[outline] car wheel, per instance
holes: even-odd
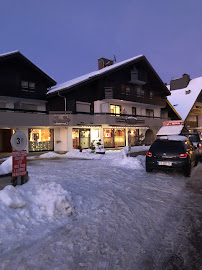
[[[191,173],[191,163],[189,163],[187,167],[183,169],[185,170],[183,172],[185,177],[190,177]]]
[[[146,163],[146,172],[152,172],[153,170],[154,169],[150,168]]]

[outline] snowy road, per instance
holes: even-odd
[[[145,157],[139,156],[135,158],[122,158],[110,159],[104,158],[97,160],[77,160],[69,159],[34,161],[29,163],[30,182],[22,187],[26,190],[35,189],[37,185],[49,185],[53,183],[61,186],[68,194],[69,201],[73,208],[72,215],[61,215],[51,220],[35,221],[34,216],[29,220],[23,221],[16,229],[4,228],[7,239],[1,236],[0,245],[0,269],[5,270],[20,269],[18,270],[37,269],[77,270],[81,269],[90,270],[132,270],[171,269],[168,265],[177,265],[179,269],[200,269],[199,244],[196,239],[197,233],[201,227],[201,194],[193,190],[192,178],[185,178],[181,173],[173,172],[156,172],[149,174],[145,172],[144,163]],[[202,167],[200,163],[192,172],[193,177]]]

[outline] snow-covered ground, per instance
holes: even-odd
[[[141,267],[146,249],[153,249],[158,234],[162,234],[166,227],[165,220],[168,213],[175,210],[185,184],[186,179],[179,173],[156,172],[149,174],[145,172],[145,156],[126,157],[126,149],[119,151],[107,151],[106,155],[92,154],[87,151],[81,153],[75,150],[64,155],[58,155],[54,153],[48,153],[40,156],[41,160],[30,160],[28,164],[29,182],[22,186],[15,187],[11,186],[5,187],[0,193],[0,269],[18,269],[22,270],[33,269],[44,269],[72,270],[82,269],[93,270],[106,269],[110,270],[117,269],[146,269]],[[11,167],[11,160],[7,159],[0,167],[1,171],[9,171]]]

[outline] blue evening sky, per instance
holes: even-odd
[[[202,76],[202,0],[196,0],[98,0],[0,0],[0,54],[7,52],[18,50],[35,64],[59,83],[64,82],[87,73],[97,70],[97,59],[101,57],[112,59],[115,55],[118,62],[140,54],[144,54],[164,82],[169,83],[171,78],[178,78],[184,73],[190,74],[192,78]]]

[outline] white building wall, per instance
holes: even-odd
[[[94,113],[110,113],[110,104],[109,102],[97,100],[97,101],[94,102]]]
[[[72,132],[72,128],[74,128],[70,126],[69,128],[68,126],[67,133],[67,151],[69,151],[73,149],[73,145]]]
[[[161,109],[159,108],[154,108],[154,116],[157,117],[161,117]]]
[[[68,128],[66,127],[57,127],[59,128],[54,128],[54,151],[57,152],[64,152],[68,151],[68,145],[67,147],[68,141]]]
[[[107,102],[103,103],[101,103],[101,112],[104,113],[110,113],[110,104]]]
[[[99,100],[95,101],[94,102],[94,113],[100,113],[101,111],[101,101]]]
[[[126,114],[132,115],[132,108],[135,107],[136,109],[136,114],[146,116],[146,109],[153,109],[154,111],[154,116],[157,117],[161,117],[161,108],[157,107],[156,108],[152,106],[150,107],[147,105],[146,107],[144,104],[140,104],[124,103],[118,100],[114,100],[110,102],[97,100],[97,101],[94,102],[94,112],[97,113],[110,113],[110,104],[117,105],[121,106],[121,109],[125,115]],[[124,108],[124,112],[123,110]]]

